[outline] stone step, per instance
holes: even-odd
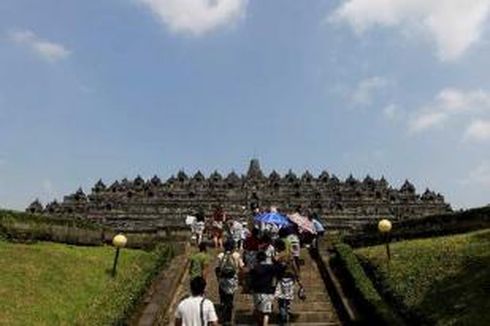
[[[293,312],[290,318],[290,323],[323,323],[331,321],[335,321],[338,319],[334,313],[322,312],[305,312],[301,311],[299,312]],[[253,324],[255,320],[252,314],[249,313],[245,314],[235,314],[235,320],[242,324]],[[278,323],[278,314],[271,314],[271,323]]]
[[[330,298],[326,292],[320,292],[312,293],[306,292],[306,302],[330,302]],[[236,302],[239,303],[249,303],[253,301],[252,297],[253,296],[249,295],[244,296],[242,295],[237,298]]]
[[[330,316],[335,316],[335,309],[332,307],[328,307],[321,310],[307,310],[295,309],[294,307],[290,307],[290,312],[298,316],[305,314],[327,314]],[[252,316],[253,314],[253,309],[254,308],[250,307],[247,309],[235,309],[236,316],[243,316],[248,315]],[[278,314],[279,310],[277,306],[273,308],[273,314]]]
[[[330,311],[334,309],[330,301],[320,302],[299,302],[293,301],[291,305],[291,310],[299,312],[300,311],[315,312]],[[254,309],[252,304],[243,305],[239,304],[235,304],[235,309],[237,313],[250,312]],[[277,307],[277,304],[274,306]]]
[[[340,326],[342,325],[338,322],[333,321],[331,322],[321,322],[301,323],[297,323],[293,322],[288,324],[288,326]],[[240,323],[234,324],[237,326],[247,326],[256,325],[255,321],[254,323],[248,324]],[[276,325],[280,325],[276,323],[269,323],[269,325],[273,326]]]

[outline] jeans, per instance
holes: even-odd
[[[231,294],[225,293],[220,287],[219,292],[220,299],[221,313],[221,323],[224,324],[231,324],[232,315],[233,309],[233,304],[234,294]]]
[[[288,323],[289,319],[289,310],[290,300],[284,299],[278,299],[279,311],[279,323],[280,325],[284,325]]]

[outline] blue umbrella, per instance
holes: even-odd
[[[269,213],[264,213],[260,214],[255,217],[255,221],[258,222],[266,223],[270,224],[274,224],[278,226],[283,227],[291,224],[287,217],[277,212],[267,212]]]

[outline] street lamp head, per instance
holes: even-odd
[[[125,247],[125,246],[127,242],[127,238],[122,234],[118,234],[115,236],[114,237],[112,242],[113,244],[116,248],[121,248]]]
[[[392,223],[387,219],[382,219],[378,224],[378,228],[379,232],[383,233],[387,233],[391,231],[392,227]]]

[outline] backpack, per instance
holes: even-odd
[[[299,257],[300,255],[301,247],[299,239],[295,234],[294,236],[290,235],[288,238],[288,239],[290,246],[290,251],[293,257]]]
[[[292,256],[288,256],[286,261],[282,263],[284,264],[282,265],[283,271],[283,276],[286,277],[291,277],[296,279],[297,278],[296,271],[294,265],[295,264],[294,260]]]
[[[216,273],[218,278],[231,278],[235,277],[236,273],[237,273],[236,268],[233,261],[230,253],[226,253],[222,259],[220,265],[216,267]]]

